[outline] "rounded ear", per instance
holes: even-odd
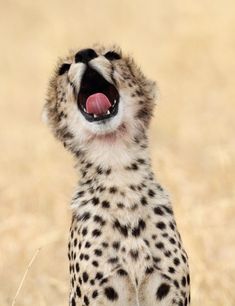
[[[159,90],[156,82],[151,80],[148,80],[147,85],[147,87],[150,99],[155,100],[157,100],[159,96]]]
[[[41,113],[41,119],[44,124],[48,125],[48,113],[46,105],[45,104]]]

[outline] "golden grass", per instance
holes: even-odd
[[[69,205],[70,196],[76,181],[72,159],[54,139],[40,121],[40,113],[44,100],[47,83],[57,56],[62,55],[70,48],[89,45],[94,42],[101,41],[106,43],[115,42],[133,54],[147,75],[158,81],[161,92],[161,97],[151,129],[152,157],[156,174],[163,185],[167,187],[171,194],[178,223],[190,260],[192,279],[192,306],[235,306],[235,225],[234,221],[235,175],[235,143],[234,139],[235,123],[234,115],[235,105],[235,95],[234,76],[235,72],[234,1],[205,0],[127,1],[106,0],[94,1],[55,1],[10,0],[1,2],[0,18],[1,50],[0,100],[1,105],[0,120],[0,137],[1,141],[0,162],[1,169],[0,184],[0,305],[11,305],[28,264],[38,248],[42,248],[28,272],[16,301],[15,306],[38,305],[66,305],[68,292],[68,266],[66,248],[70,216]]]

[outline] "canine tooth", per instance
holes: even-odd
[[[114,106],[116,104],[116,100],[114,100]]]
[[[94,118],[97,118],[97,116],[98,115],[94,114]]]
[[[108,116],[110,113],[109,109],[107,112]]]

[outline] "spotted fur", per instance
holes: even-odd
[[[70,294],[69,305],[74,306],[102,305],[127,306],[167,306],[174,305],[185,306],[190,304],[190,280],[187,255],[182,245],[181,238],[176,225],[171,203],[167,194],[154,178],[149,157],[147,131],[153,111],[155,98],[155,84],[144,76],[131,57],[124,55],[118,47],[107,48],[95,45],[94,50],[98,56],[89,62],[106,79],[117,87],[120,97],[120,107],[118,116],[100,124],[86,122],[78,109],[76,97],[86,64],[74,62],[76,51],[72,51],[67,58],[60,60],[50,83],[45,111],[47,121],[56,137],[74,154],[80,174],[80,179],[72,200],[72,220],[68,250],[70,277]]]

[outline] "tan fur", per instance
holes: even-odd
[[[71,281],[70,306],[80,305],[149,306],[158,305],[165,306],[175,305],[184,306],[190,304],[189,283],[189,275],[187,259],[175,221],[169,197],[159,184],[155,181],[149,157],[147,131],[155,103],[155,83],[147,79],[134,62],[132,58],[123,54],[117,46],[107,47],[93,46],[98,56],[90,61],[89,65],[98,72],[110,83],[115,84],[120,96],[119,109],[117,115],[101,124],[87,121],[77,107],[77,97],[86,64],[74,62],[75,51],[71,51],[68,57],[60,60],[50,83],[45,109],[47,120],[55,135],[75,155],[81,176],[72,201],[73,219],[70,232],[69,253]],[[105,52],[113,50],[122,55],[120,60],[109,61],[104,56]],[[69,71],[58,77],[58,70],[63,63],[71,64]]]

